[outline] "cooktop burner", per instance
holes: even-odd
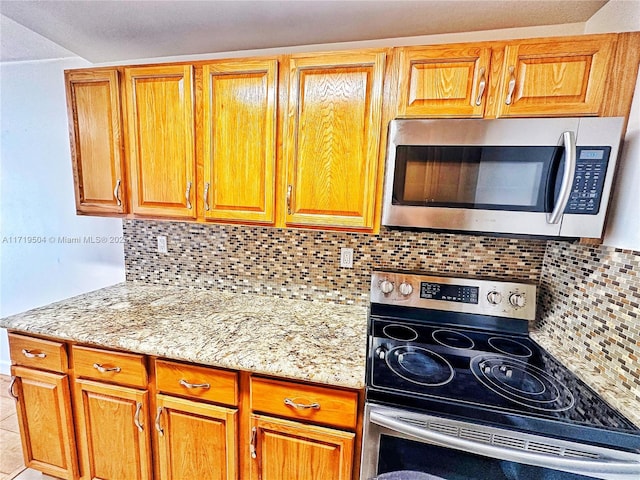
[[[471,360],[471,371],[480,382],[492,391],[512,402],[531,408],[543,411],[556,412],[567,410],[574,405],[574,398],[570,391],[559,381],[539,368],[517,359],[507,358],[500,356],[488,356],[478,355]]]
[[[592,390],[530,338],[528,334],[528,321],[535,317],[535,286],[498,282],[375,272],[372,280],[367,373],[367,400],[398,407],[443,414],[566,438],[640,450],[640,429],[605,402]]]
[[[389,367],[394,373],[407,380],[416,384],[431,387],[435,387],[444,385],[450,382],[454,376],[454,370],[447,360],[440,355],[430,350],[421,347],[405,346],[400,346],[392,349],[386,354],[385,359]]]

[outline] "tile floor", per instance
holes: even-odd
[[[8,389],[10,381],[10,377],[4,375],[0,375],[0,480],[56,480],[51,477],[44,475],[39,472],[29,469],[25,469],[23,461],[22,450],[14,400],[9,396]]]

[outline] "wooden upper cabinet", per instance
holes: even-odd
[[[518,116],[522,117],[537,116],[575,116],[600,114],[605,91],[605,87],[616,45],[616,35],[610,34],[584,38],[560,39],[525,40],[507,44],[505,52],[503,74],[496,106],[496,117]]]
[[[66,71],[65,76],[69,127],[77,212],[84,214],[122,214],[126,212],[126,182],[122,151],[121,120],[121,109],[118,78],[118,71],[114,69]]]
[[[399,72],[400,95],[397,115],[405,117],[417,116],[440,117],[482,117],[485,108],[490,70],[491,49],[488,45],[468,44],[458,44],[427,47],[408,47],[400,49]]]
[[[316,226],[369,229],[373,228],[380,136],[385,53],[377,51],[348,53],[295,55],[290,59],[290,79],[286,142],[285,150],[287,170],[285,221],[287,225]]]
[[[204,214],[205,219],[232,220],[272,224],[275,220],[274,211],[276,176],[276,130],[277,76],[278,62],[274,59],[217,62],[203,65],[203,81],[202,90],[204,178],[203,186]]]
[[[169,65],[160,66],[124,68],[124,92],[127,126],[127,148],[131,179],[131,207],[134,214],[190,218],[196,218],[196,192],[194,140],[193,82],[192,65]]]

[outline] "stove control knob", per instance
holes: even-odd
[[[394,289],[394,283],[390,281],[385,279],[380,282],[379,287],[383,294],[387,295],[391,293]]]
[[[386,356],[387,351],[383,346],[379,346],[375,351],[375,354],[379,359],[384,360]]]
[[[407,297],[412,294],[413,290],[413,288],[411,284],[404,282],[400,284],[398,289],[399,289],[400,294],[404,296],[405,297]]]
[[[525,296],[524,293],[512,293],[509,297],[509,303],[515,308],[520,308],[525,306],[526,302]]]
[[[502,296],[500,292],[494,290],[494,291],[489,292],[487,295],[487,299],[489,303],[493,305],[497,305],[501,303],[502,299]]]

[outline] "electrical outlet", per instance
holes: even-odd
[[[168,253],[167,244],[167,237],[165,236],[161,235],[157,236],[157,247],[158,253],[164,253],[164,254]]]
[[[341,248],[340,255],[340,266],[344,268],[353,268],[353,248]]]

